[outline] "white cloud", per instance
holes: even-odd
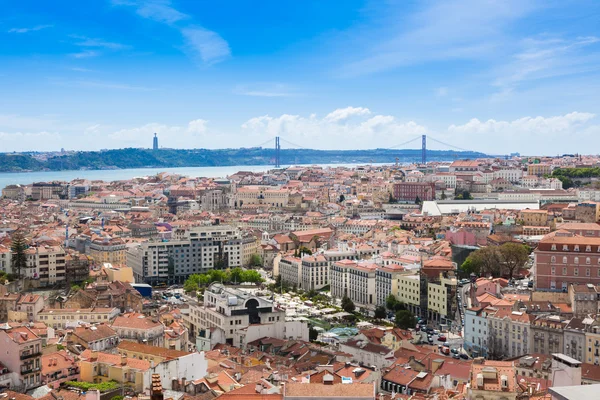
[[[284,114],[277,117],[272,117],[267,115],[251,118],[241,125],[243,131],[247,134],[245,138],[245,145],[255,145],[269,137],[280,136],[285,140],[307,148],[324,149],[360,149],[380,147],[389,147],[427,132],[426,128],[412,121],[404,123],[389,115],[374,115],[369,118],[370,112],[367,108],[357,107],[350,107],[334,110],[321,119],[313,114],[307,117],[298,115]]]
[[[436,96],[439,97],[446,97],[448,94],[448,88],[446,87],[439,87],[436,91]]]
[[[450,125],[443,140],[451,142],[457,146],[495,154],[502,152],[506,153],[518,151],[524,154],[554,154],[559,147],[564,152],[582,152],[581,144],[585,143],[586,148],[597,147],[600,143],[600,139],[598,126],[589,124],[597,116],[593,113],[581,112],[574,112],[563,115],[546,117],[524,117],[510,121],[490,119],[484,122],[474,118],[462,125]]]
[[[230,57],[231,53],[228,42],[217,33],[201,26],[197,25],[183,25],[182,21],[191,20],[190,16],[174,8],[169,0],[150,0],[146,1],[124,0],[112,0],[113,5],[128,6],[133,6],[139,16],[159,22],[170,26],[178,30],[182,35],[185,41],[185,50],[190,54],[191,58],[198,60],[205,64],[214,64],[222,61]]]
[[[342,68],[342,75],[353,76],[374,73],[404,66],[449,60],[479,60],[497,56],[500,50],[507,47],[511,24],[536,9],[536,0],[485,1],[481,0],[454,0],[445,1],[422,2],[417,4],[425,6],[418,12],[406,17],[406,9],[403,5],[399,7],[381,8],[385,13],[378,22],[379,30],[358,30],[347,35],[352,39],[353,53],[360,57],[347,63]]]
[[[512,89],[525,81],[553,78],[561,76],[572,75],[594,71],[598,71],[598,64],[600,60],[600,54],[591,47],[600,43],[600,38],[592,36],[590,37],[579,37],[572,39],[566,39],[558,37],[527,38],[520,41],[518,51],[511,57],[507,63],[503,63],[494,69],[493,73],[496,77],[492,83],[499,88],[503,97]]]
[[[188,124],[188,132],[193,133],[197,133],[197,134],[201,133],[205,133],[207,129],[206,123],[209,121],[201,119],[195,119],[197,120],[190,121]]]
[[[202,119],[197,119],[189,122],[187,126],[173,126],[157,123],[151,123],[137,127],[119,130],[109,134],[108,138],[113,141],[116,147],[124,146],[143,147],[150,147],[154,133],[158,134],[160,147],[185,148],[191,148],[206,147],[207,121]]]
[[[37,31],[53,27],[53,25],[39,25],[34,27],[26,28],[13,28],[7,31],[10,33],[26,33],[34,31]]]
[[[72,53],[71,56],[75,58],[81,59],[82,58],[89,58],[99,56],[101,53],[97,51],[89,50],[85,50],[77,53]]]
[[[2,142],[3,148],[8,151],[54,151],[59,150],[59,143],[62,138],[60,134],[56,132],[49,132],[45,131],[37,132],[19,132],[9,133],[0,131],[0,142]]]
[[[580,126],[594,118],[595,114],[583,112],[573,112],[562,116],[544,117],[540,116],[534,117],[525,117],[510,121],[498,121],[491,119],[483,122],[475,118],[463,125],[452,125],[447,129],[451,132],[468,133],[508,133],[512,132],[519,133],[527,132],[541,134],[547,134],[557,132],[562,132]]]
[[[95,48],[100,48],[112,50],[122,50],[131,48],[131,46],[119,43],[106,41],[102,39],[94,38],[90,38],[85,36],[75,35],[70,36],[80,41],[74,44],[84,48],[88,47]]]
[[[325,117],[325,121],[334,122],[345,120],[353,116],[359,116],[368,115],[372,112],[367,108],[359,107],[352,107],[351,106],[341,109],[337,109],[330,113]]]
[[[182,29],[181,32],[186,41],[188,49],[190,49],[192,53],[198,55],[204,64],[213,64],[224,60],[230,57],[231,53],[228,43],[220,36],[215,32],[206,29],[201,27],[190,28]]]

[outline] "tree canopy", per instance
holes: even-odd
[[[24,235],[21,231],[17,230],[12,236],[11,249],[11,264],[13,272],[17,279],[21,277],[22,273],[25,269],[27,264],[27,261],[25,252],[28,246],[27,242]]]
[[[355,306],[351,299],[347,296],[342,297],[341,306],[343,310],[349,313],[353,313],[355,310]]]
[[[415,328],[416,324],[416,318],[410,311],[406,310],[398,310],[395,315],[395,321],[394,321],[396,326],[402,329],[406,329]]]
[[[190,275],[188,279],[184,282],[184,291],[189,292],[196,291],[207,286],[211,283],[215,282],[234,283],[245,283],[243,282],[259,283],[263,281],[263,280],[259,272],[254,270],[246,270],[239,268],[235,268],[231,270],[212,270],[203,274],[196,274]]]
[[[507,276],[510,280],[516,271],[524,266],[527,261],[529,253],[527,246],[519,243],[508,242],[498,246],[487,246],[472,252],[461,266],[460,271],[462,276],[468,276],[472,273],[481,276],[486,276],[490,275],[494,277]]]

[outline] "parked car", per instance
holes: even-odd
[[[432,337],[428,337],[428,342],[431,344],[433,344],[433,338]]]
[[[439,336],[438,337],[438,341],[445,342],[446,342],[446,338],[447,339],[445,336],[441,335]]]
[[[452,354],[452,357],[455,359],[460,359],[460,356],[457,354]]]
[[[461,360],[462,359],[468,360],[469,358],[470,357],[466,354],[462,353],[460,355]]]
[[[528,288],[533,288],[534,284],[534,283],[531,279],[528,283]]]
[[[444,346],[443,348],[442,346],[441,353],[447,355],[451,354],[450,353],[450,349],[449,348]]]
[[[454,348],[452,348],[451,351],[453,354],[459,354],[459,353],[458,349]]]

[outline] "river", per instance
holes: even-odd
[[[138,177],[150,176],[162,172],[178,174],[193,177],[205,177],[214,178],[225,177],[240,171],[262,172],[274,168],[273,166],[263,165],[245,165],[241,166],[196,167],[166,168],[148,168],[105,170],[78,170],[31,172],[15,173],[0,173],[0,189],[12,184],[30,184],[36,182],[63,181],[70,181],[78,178],[92,180],[114,181],[119,180],[126,180]],[[339,166],[352,167],[366,164],[325,164],[320,166],[326,167],[329,166]]]

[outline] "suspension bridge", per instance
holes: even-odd
[[[375,155],[377,159],[386,158],[386,162],[396,160],[406,160],[415,161],[426,164],[433,153],[436,153],[436,161],[442,157],[450,158],[444,161],[450,161],[454,159],[483,158],[508,158],[508,155],[493,155],[463,148],[441,141],[431,136],[425,135],[418,135],[402,143],[386,148],[379,148],[371,150],[321,150],[308,148],[294,143],[282,137],[278,136],[274,138],[274,145],[271,162],[278,169],[282,164],[281,159],[284,151],[289,161],[294,160],[294,150],[299,151],[329,152],[333,155],[347,153],[350,158],[354,154],[364,157],[369,154]],[[273,138],[253,147],[258,148],[267,148],[273,145]],[[420,143],[420,148],[408,147],[409,145]],[[428,142],[434,145],[435,149],[427,149]],[[286,146],[282,149],[282,143]]]

